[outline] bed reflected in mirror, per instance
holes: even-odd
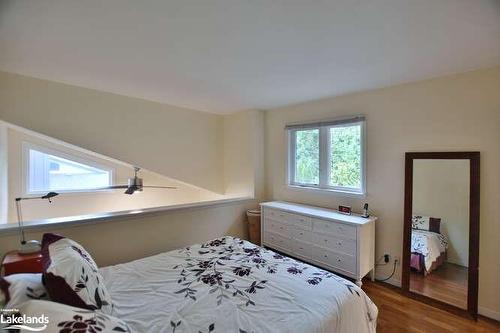
[[[477,242],[475,230],[478,226],[478,160],[466,155],[475,153],[408,153],[406,170],[405,225],[406,248],[403,273],[403,287],[413,295],[422,296],[421,299],[436,301],[432,304],[443,304],[461,309],[475,316],[477,304]],[[475,233],[471,239],[471,231]]]
[[[413,170],[413,200],[410,271],[410,291],[443,301],[464,309],[467,309],[467,289],[469,222],[469,160],[453,160],[421,159],[414,161]]]

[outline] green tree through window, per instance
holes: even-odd
[[[334,127],[330,129],[330,180],[330,185],[336,186],[358,188],[361,186],[361,144],[360,125],[355,126],[339,127]]]
[[[319,184],[319,129],[312,129],[310,130],[301,130],[296,132],[296,149],[295,164],[296,168],[295,173],[295,181],[299,183],[308,184]]]

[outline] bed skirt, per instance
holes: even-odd
[[[418,253],[411,253],[410,263],[410,267],[418,272],[423,272],[424,276],[425,276],[437,268],[442,265],[447,258],[447,254],[446,251],[441,253],[439,257],[433,262],[429,270],[426,270],[425,265],[425,258],[422,254]]]

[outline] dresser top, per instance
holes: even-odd
[[[340,213],[337,211],[329,209],[313,206],[280,201],[272,201],[259,204],[263,207],[271,208],[293,213],[295,213],[318,218],[335,221],[339,221],[352,224],[362,225],[374,222],[377,220],[377,217],[371,216],[368,218],[364,218],[357,214],[348,215]]]

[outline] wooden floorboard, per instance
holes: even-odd
[[[419,333],[432,333],[436,332],[451,333],[475,333],[500,332],[500,323],[482,317],[476,322],[430,306],[415,300],[406,297],[400,294],[399,290],[381,283],[366,281],[363,285],[364,290],[378,307],[379,311],[377,333],[384,333],[410,332]]]
[[[468,268],[445,262],[439,267],[426,276],[421,273],[414,272],[410,272],[410,291],[414,292],[442,301],[459,307],[463,309],[467,309],[467,280]]]

